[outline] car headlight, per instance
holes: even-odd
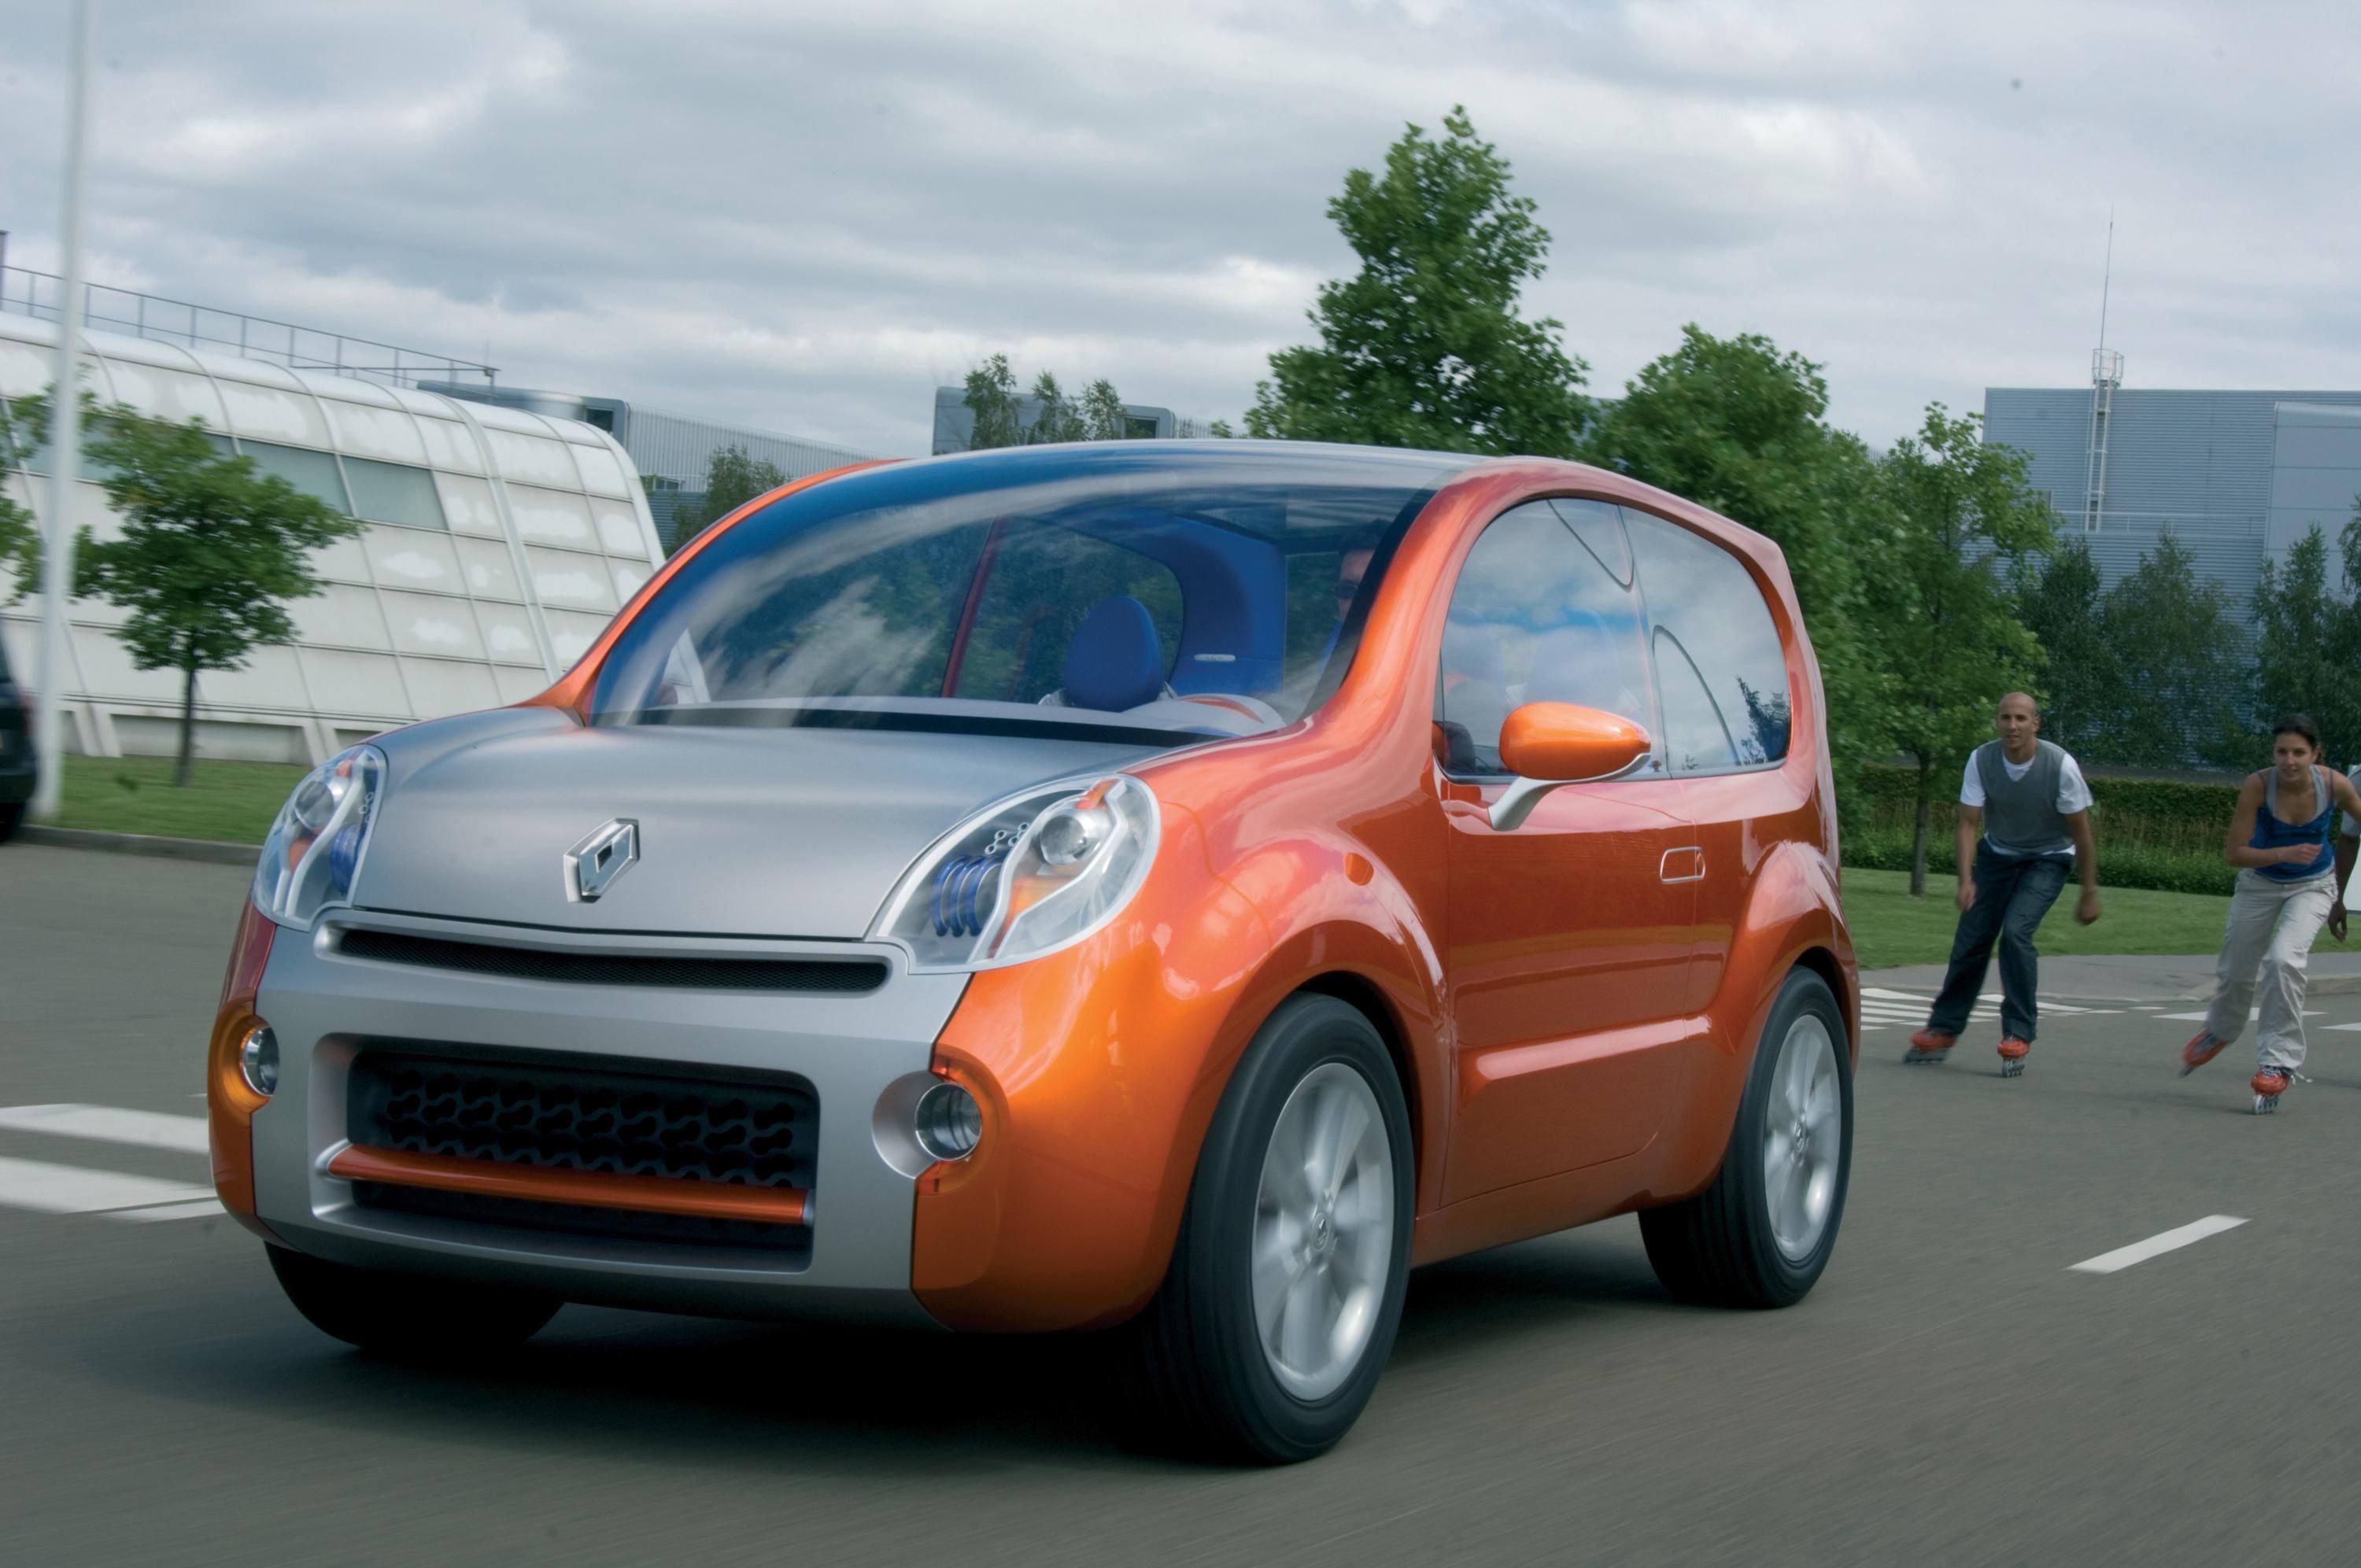
[[[349,903],[384,786],[387,761],[379,750],[367,745],[350,748],[312,772],[299,784],[275,820],[264,845],[251,892],[255,906],[279,925],[308,930],[323,909]]]
[[[975,970],[1027,961],[1079,942],[1104,927],[1136,894],[1154,859],[1160,821],[1155,797],[1145,783],[1126,774],[1045,784],[985,808],[952,830],[911,865],[884,906],[871,936],[906,947],[919,970]]]

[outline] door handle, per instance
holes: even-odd
[[[1700,846],[1689,846],[1665,850],[1660,861],[1660,880],[1667,884],[1701,881],[1706,873],[1705,853]]]

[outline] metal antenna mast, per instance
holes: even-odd
[[[2111,286],[2114,214],[2111,206],[2103,272],[2099,347],[2093,352],[2092,376],[2093,389],[2091,426],[2086,466],[2086,500],[2084,524],[2086,532],[2098,532],[2102,526],[2106,477],[2113,391],[2122,384],[2123,356],[2105,348],[2106,323]]]

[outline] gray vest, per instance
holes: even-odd
[[[2047,740],[2037,740],[2037,754],[2022,778],[2012,780],[2007,774],[2002,745],[1996,740],[1980,746],[1973,757],[1985,795],[1983,838],[1992,850],[2005,856],[2023,857],[2072,852],[2073,842],[2068,820],[2056,805],[2067,753]]]

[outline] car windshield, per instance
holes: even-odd
[[[1350,663],[1366,608],[1400,531],[1466,456],[1282,444],[1156,442],[1019,449],[873,469],[783,498],[705,544],[636,616],[607,657],[590,698],[593,723],[818,724],[1014,732],[1118,728],[1147,741],[1250,733],[1299,718],[1326,698]]]

